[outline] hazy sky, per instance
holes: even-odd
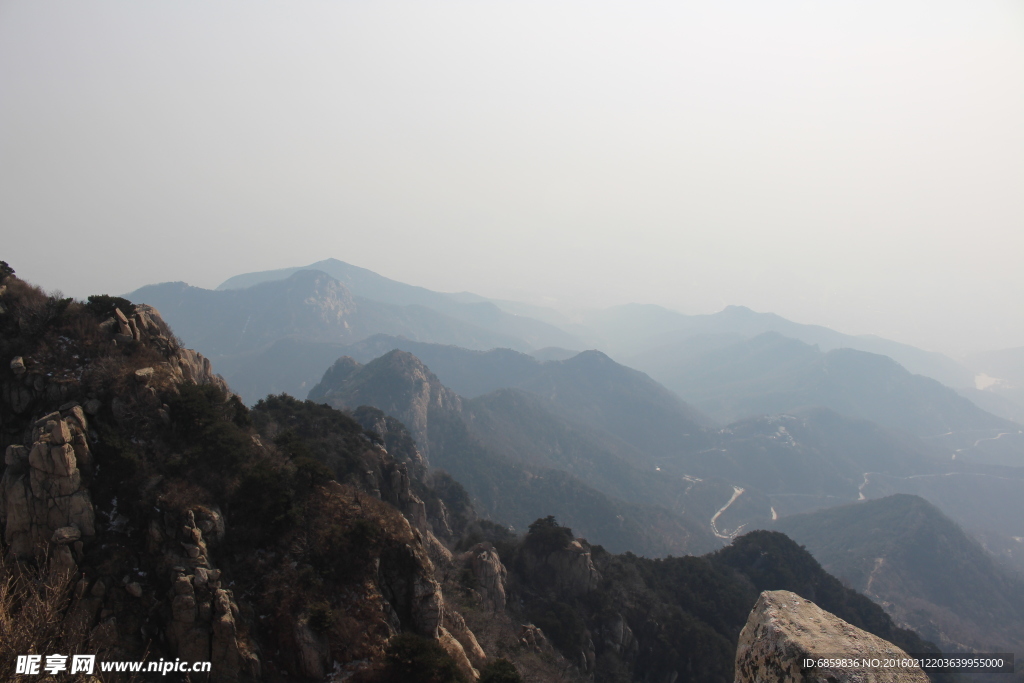
[[[126,292],[147,283],[178,279],[209,288],[238,273],[338,258],[400,280],[441,290],[586,306],[648,301],[693,314],[737,303],[852,333],[873,333],[945,352],[1024,345],[1024,8],[1020,0],[726,0],[654,2],[428,2],[61,2],[0,0],[0,256],[31,282],[72,295]]]

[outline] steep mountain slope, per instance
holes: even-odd
[[[434,467],[443,468],[462,483],[492,517],[522,529],[540,511],[573,521],[580,530],[608,547],[656,555],[707,550],[719,545],[703,525],[685,516],[648,504],[629,503],[593,485],[603,479],[592,475],[595,468],[606,474],[611,467],[633,476],[633,489],[642,500],[636,465],[626,458],[636,453],[623,444],[606,448],[579,448],[575,454],[586,462],[576,469],[565,466],[565,459],[551,455],[561,450],[563,444],[551,443],[546,450],[531,448],[527,459],[507,443],[493,438],[484,423],[482,433],[475,421],[494,423],[494,403],[474,407],[443,385],[423,363],[411,354],[395,350],[363,366],[350,358],[339,359],[310,393],[309,400],[326,402],[336,407],[374,406],[402,420]],[[572,443],[589,443],[576,429],[533,398],[524,396],[536,415],[541,415]],[[546,432],[534,433],[528,440],[533,446],[544,440]],[[514,429],[535,429],[539,423],[535,420]]]
[[[281,339],[258,352],[221,358],[217,367],[231,382],[234,389],[250,404],[269,393],[287,393],[294,396],[305,396],[320,380],[325,369],[341,356],[349,356],[362,363],[367,363],[395,349],[407,351],[422,358],[442,378],[442,382],[462,396],[470,398],[504,387],[510,387],[540,371],[540,364],[529,355],[506,348],[496,348],[485,352],[452,345],[437,344],[384,334],[376,334],[355,343],[313,341],[291,337]]]
[[[717,335],[749,338],[768,332],[773,332],[817,346],[824,351],[846,348],[887,356],[894,359],[912,373],[927,376],[954,388],[974,385],[972,373],[960,364],[944,355],[869,335],[857,336],[843,334],[822,326],[795,323],[775,314],[755,312],[743,306],[729,306],[717,313],[706,315],[686,315],[656,306],[632,304],[590,313],[583,317],[582,324],[594,330],[604,343],[598,345],[634,367],[642,367],[633,357],[657,351],[671,354],[674,346],[698,335]]]
[[[551,361],[544,364],[542,372],[520,382],[516,386],[546,398],[575,419],[606,431],[650,453],[675,451],[697,447],[706,443],[704,429],[713,423],[649,377],[640,372],[616,363],[600,351],[586,351],[564,361]]]
[[[680,357],[666,350],[635,359],[636,363],[700,409],[725,422],[754,415],[784,413],[808,406],[824,406],[850,417],[869,419],[887,427],[906,430],[919,436],[929,436],[954,432],[1010,429],[1012,423],[982,410],[949,388],[932,379],[910,373],[890,358],[851,349],[835,349],[827,352],[771,331],[718,349],[694,353],[691,344]]]
[[[899,476],[871,471],[865,473],[860,492],[867,498],[879,498],[898,493],[912,494],[925,499],[940,509],[984,545],[986,549],[1024,576],[1024,468],[997,467],[964,463],[955,467],[945,468],[936,473]]]
[[[13,360],[0,368],[0,445],[7,447],[0,478],[0,677],[13,680],[16,655],[31,652],[97,653],[96,669],[109,660],[213,662],[211,682],[323,680],[330,674],[360,683],[386,683],[418,679],[469,682],[499,663],[485,653],[446,593],[464,590],[454,578],[472,570],[468,557],[450,552],[475,516],[459,484],[440,475],[424,479],[423,459],[399,422],[367,407],[348,416],[325,406],[272,396],[251,411],[228,392],[205,358],[180,346],[156,310],[111,297],[94,297],[86,304],[47,295],[9,276],[0,281],[0,357]],[[537,681],[565,680],[568,663],[555,653],[540,660],[515,648],[507,654]],[[518,627],[509,616],[494,613],[490,621],[506,642],[515,642]],[[129,680],[73,675],[66,680]]]
[[[544,364],[531,355],[506,348],[497,348],[484,351],[468,349],[456,346],[414,341],[409,339],[385,335],[376,335],[346,347],[345,354],[362,363],[367,363],[396,349],[408,352],[416,356],[436,374],[443,384],[465,398],[473,398],[499,389],[516,387],[530,381],[543,372]]]
[[[972,649],[983,652],[1024,650],[1024,580],[999,566],[990,555],[938,509],[918,496],[895,495],[880,499],[781,519],[776,527],[807,548],[827,571],[850,582],[851,586],[881,604],[896,622],[911,628],[950,652]]]
[[[770,503],[767,497],[752,488],[738,504],[730,500],[735,490],[730,482],[712,475],[699,479],[658,466],[661,460],[607,432],[565,416],[559,408],[542,397],[517,389],[504,389],[463,403],[467,427],[481,443],[520,462],[564,471],[605,493],[636,505],[660,507],[700,523],[705,531],[729,539],[749,518],[767,519],[770,515]],[[729,508],[726,515],[717,514],[724,505]],[[717,527],[711,520],[721,522]]]

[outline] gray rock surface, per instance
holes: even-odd
[[[5,462],[8,466],[0,480],[0,525],[6,542],[15,557],[28,558],[47,551],[57,553],[56,546],[65,548],[53,556],[67,571],[74,571],[75,563],[68,545],[82,538],[95,535],[95,515],[88,490],[83,486],[78,464],[80,454],[91,463],[83,426],[84,418],[69,408],[66,417],[59,412],[48,414],[35,422],[31,445],[13,444],[6,449]]]
[[[502,563],[496,550],[488,543],[479,543],[469,550],[467,554],[467,561],[475,579],[477,590],[482,602],[495,612],[503,612],[506,604],[506,595],[505,584],[507,577],[507,570]]]
[[[883,666],[844,665],[832,666],[805,666],[807,659],[885,660],[908,658],[907,654],[897,646],[852,625],[795,594],[787,591],[766,591],[761,594],[740,634],[736,656],[735,683],[927,683],[929,679],[920,668],[887,668]]]
[[[571,540],[566,547],[546,552],[527,549],[522,556],[523,570],[537,585],[544,585],[557,596],[566,597],[577,597],[595,590],[599,585],[601,577],[593,562],[589,543],[583,538]]]

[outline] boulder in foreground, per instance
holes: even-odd
[[[863,666],[863,660],[876,660],[880,663],[908,658],[907,653],[891,643],[858,628],[789,591],[766,591],[761,594],[740,634],[736,657],[735,683],[819,683],[928,683],[929,679],[920,668],[887,668],[883,666]],[[805,666],[809,661],[821,659],[859,660],[854,665],[824,666]]]

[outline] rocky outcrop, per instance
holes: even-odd
[[[82,483],[82,469],[89,471],[92,466],[92,457],[86,436],[88,427],[84,412],[76,402],[36,420],[31,432],[32,440],[28,445],[14,444],[6,448],[4,474],[0,482],[0,528],[12,554],[21,560],[36,556],[49,556],[53,565],[63,572],[74,573],[82,556],[83,540],[95,535],[95,515],[89,493]]]
[[[462,615],[457,611],[446,605],[444,613],[444,629],[458,641],[463,650],[464,654],[473,667],[480,668],[486,661],[486,654],[480,645],[475,635],[467,625]]]
[[[352,409],[362,405],[373,406],[399,419],[413,437],[426,462],[430,458],[428,430],[430,415],[436,411],[440,413],[462,412],[462,400],[457,394],[441,384],[440,380],[416,357],[404,351],[394,350],[363,366],[348,357],[341,358],[325,374],[322,380],[309,393],[310,400],[323,401],[336,408]]]
[[[630,661],[634,659],[638,651],[639,645],[635,635],[622,614],[617,613],[607,617],[600,626],[597,636],[601,638],[603,648],[610,650],[624,660]]]
[[[472,664],[461,642],[444,628],[440,628],[437,639],[442,647],[454,661],[457,667],[468,680],[475,680],[479,678],[479,671]]]
[[[518,641],[519,645],[528,651],[544,654],[553,655],[554,649],[547,637],[540,628],[532,624],[523,624],[520,628]]]
[[[892,668],[856,665],[846,666],[805,666],[807,660],[817,658],[859,660],[903,659],[908,656],[904,651],[892,644],[852,625],[795,594],[787,591],[766,591],[761,594],[740,634],[736,656],[735,683],[800,683],[805,681],[818,683],[927,683],[928,678],[920,668]]]
[[[485,606],[495,612],[503,612],[506,604],[506,593],[505,586],[507,578],[507,570],[500,560],[497,552],[490,543],[479,543],[471,548],[466,554],[465,561],[472,573],[474,588]]]
[[[168,366],[175,382],[186,381],[201,385],[214,384],[227,393],[231,393],[225,381],[214,373],[210,360],[196,351],[181,346],[156,308],[143,304],[135,306],[133,315],[129,318],[121,314],[118,319],[124,318],[134,341],[146,341],[166,350]],[[143,375],[150,378],[153,374],[151,369]],[[143,379],[136,373],[137,379]]]
[[[99,324],[99,330],[117,347],[130,349],[145,345],[158,350],[166,359],[155,367],[141,368],[134,372],[135,380],[144,388],[156,389],[155,385],[188,382],[202,385],[213,384],[230,394],[224,379],[215,374],[209,360],[194,350],[183,348],[155,308],[138,304],[129,315],[115,308],[115,316]],[[95,414],[102,406],[95,396],[83,396],[82,379],[89,374],[90,367],[87,363],[78,367],[57,368],[48,366],[45,361],[26,355],[10,359],[11,381],[0,382],[0,403],[16,416],[27,418],[37,411],[76,399],[82,402],[86,413]],[[126,401],[115,397],[111,407],[116,417],[123,420],[133,417]],[[0,445],[9,445],[11,441],[4,441],[6,435],[0,434]]]
[[[51,577],[73,581],[73,598],[67,617],[69,626],[86,634],[92,648],[113,648],[129,659],[157,635],[164,652],[184,659],[217,661],[211,680],[229,682],[256,679],[261,666],[239,620],[239,607],[210,558],[208,547],[224,540],[224,518],[216,507],[201,505],[175,512],[157,509],[152,519],[138,518],[138,510],[117,512],[117,504],[98,521],[89,490],[96,474],[92,449],[100,437],[91,421],[104,422],[106,408],[119,424],[137,426],[161,405],[155,396],[184,383],[215,384],[226,390],[223,380],[214,374],[209,361],[193,351],[182,348],[155,308],[136,306],[127,313],[120,309],[81,340],[58,336],[57,352],[45,346],[10,361],[11,374],[0,382],[0,418],[4,419],[5,465],[0,483],[0,525],[4,550],[18,560],[46,560]],[[142,531],[138,549],[126,542],[129,523]],[[126,359],[146,361],[145,367]]]
[[[175,654],[183,659],[217,661],[222,663],[215,673],[215,680],[229,682],[251,679],[258,675],[260,666],[251,646],[240,634],[236,620],[239,610],[231,591],[221,584],[221,571],[215,568],[209,556],[207,533],[215,544],[218,530],[223,531],[223,521],[218,511],[205,507],[197,507],[182,514],[168,511],[150,522],[147,538],[147,550],[155,560],[158,571],[168,577],[171,587],[167,596],[172,617],[166,628],[167,640]]]
[[[379,571],[380,590],[396,623],[418,634],[437,639],[440,633],[443,611],[443,599],[440,586],[434,577],[433,565],[420,545],[406,545],[401,547],[390,548],[381,559]]]
[[[521,569],[535,587],[542,587],[547,591],[563,598],[577,597],[587,594],[598,587],[601,577],[593,562],[589,543],[584,539],[573,539],[563,547],[551,550],[544,550],[525,545],[520,557]]]

